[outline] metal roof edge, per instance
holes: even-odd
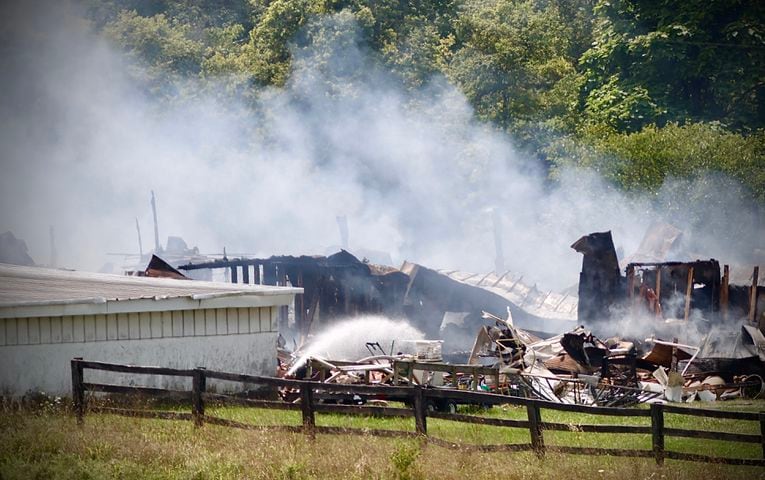
[[[90,315],[124,313],[131,313],[222,308],[237,308],[283,306],[288,306],[296,293],[303,293],[301,288],[286,288],[278,292],[268,292],[265,296],[262,292],[240,291],[169,297],[150,297],[126,299],[115,299],[109,300],[100,297],[78,300],[6,303],[0,305],[0,319],[12,318],[55,317],[77,315]]]

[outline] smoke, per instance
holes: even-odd
[[[262,90],[247,103],[188,78],[182,86],[195,94],[172,102],[157,102],[135,77],[137,66],[99,37],[66,6],[28,3],[2,7],[2,57],[0,65],[0,159],[0,230],[10,230],[27,241],[32,256],[39,264],[48,262],[48,226],[55,225],[60,266],[97,270],[107,259],[105,252],[138,252],[134,218],[139,217],[146,251],[152,238],[149,190],[157,191],[161,239],[176,234],[204,252],[244,252],[258,255],[326,253],[327,246],[339,244],[336,215],[348,217],[351,248],[384,251],[397,263],[407,259],[438,268],[484,272],[494,269],[492,212],[495,207],[502,217],[505,266],[548,288],[564,288],[577,282],[582,258],[568,246],[583,234],[612,229],[617,245],[627,254],[636,248],[648,224],[663,218],[675,221],[697,245],[711,246],[708,255],[724,256],[726,245],[708,241],[721,232],[691,230],[688,213],[696,212],[717,227],[753,224],[737,188],[718,189],[718,180],[702,177],[692,183],[669,181],[656,198],[624,196],[590,171],[564,170],[555,186],[548,184],[543,168],[517,152],[510,137],[476,120],[466,98],[443,78],[436,77],[415,92],[406,91],[376,66],[374,57],[360,48],[352,17],[342,14],[310,21],[303,33],[309,47],[295,47],[292,75],[284,88]],[[679,206],[668,211],[655,205]]]

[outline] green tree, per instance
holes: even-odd
[[[589,122],[605,124],[619,131],[636,131],[649,124],[661,125],[668,121],[718,121],[735,129],[759,128],[765,125],[765,3],[758,0],[727,1],[723,0],[600,0],[595,9],[597,17],[595,45],[583,55],[581,60],[585,77],[579,106]]]

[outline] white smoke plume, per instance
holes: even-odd
[[[726,226],[739,225],[753,244],[761,231],[735,188],[717,189],[717,180],[705,178],[691,184],[669,181],[657,198],[626,196],[603,182],[596,173],[572,170],[562,172],[559,182],[551,185],[542,169],[514,149],[512,138],[476,120],[466,98],[443,78],[435,77],[419,91],[406,92],[357,46],[350,17],[342,14],[311,22],[307,28],[340,31],[323,44],[318,34],[314,48],[294,50],[293,74],[285,88],[260,91],[253,105],[188,84],[194,100],[157,103],[130,74],[137,68],[65,7],[55,4],[3,5],[0,98],[0,228],[26,240],[37,263],[48,262],[48,226],[55,225],[60,266],[97,270],[107,259],[105,252],[137,252],[134,218],[142,225],[144,251],[152,247],[150,189],[157,192],[161,236],[180,235],[203,252],[245,252],[265,256],[273,254],[321,254],[340,241],[334,217],[347,215],[351,247],[389,252],[395,263],[408,259],[438,268],[484,272],[494,269],[492,210],[497,207],[503,220],[504,257],[507,267],[548,288],[564,288],[577,282],[582,258],[568,246],[582,234],[612,229],[616,243],[627,255],[636,248],[648,224],[665,218],[686,229],[686,238],[708,247],[707,256],[725,256],[726,242],[706,241],[723,237]],[[715,229],[693,230],[688,220],[693,212],[705,215]]]

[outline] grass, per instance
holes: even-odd
[[[320,435],[313,442],[302,434],[273,431],[253,431],[207,425],[198,429],[187,421],[139,419],[103,414],[88,414],[83,427],[76,426],[73,418],[59,407],[31,411],[7,410],[0,415],[0,479],[33,478],[96,479],[100,478],[293,479],[331,478],[354,479],[478,479],[607,478],[705,478],[765,478],[765,468],[728,466],[668,460],[661,469],[650,459],[548,454],[542,460],[530,453],[482,453],[458,451],[427,444],[417,439],[393,439],[368,436]],[[650,435],[589,434],[576,431],[576,424],[647,424],[648,418],[607,417],[542,410],[542,420],[572,425],[572,432],[544,432],[547,445],[563,445],[650,449]],[[459,423],[430,418],[428,422],[429,434],[448,440],[479,444],[528,443],[528,432],[524,430]],[[677,438],[667,438],[667,449],[712,455],[760,459],[762,452],[760,445]],[[299,412],[230,407],[209,407],[208,414],[258,425],[299,425],[301,421]],[[317,425],[414,431],[413,419],[356,417],[330,414],[317,414]],[[665,424],[669,427],[752,433],[760,433],[757,422],[705,419],[667,414]],[[525,419],[525,408],[496,407],[487,411],[469,412],[493,417]],[[757,411],[765,410],[765,402],[727,402],[714,408]]]

